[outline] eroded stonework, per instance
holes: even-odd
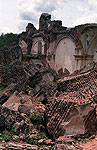
[[[19,36],[19,46],[21,47],[23,54],[26,54],[26,58],[31,60],[34,56],[41,55],[45,56],[44,58],[52,69],[54,69],[58,74],[62,74],[65,75],[65,72],[71,73],[82,68],[88,64],[92,63],[93,62],[97,62],[97,24],[86,24],[77,26],[73,28],[69,28],[65,27],[62,26],[62,21],[58,20],[55,20],[51,21],[51,15],[46,13],[43,13],[40,18],[39,21],[39,29],[37,30],[34,26],[34,25],[30,23],[26,28],[26,32],[21,33]]]
[[[13,141],[26,142],[33,145],[28,145],[24,146],[16,143],[8,144],[6,148],[17,149],[48,149],[60,150],[63,149],[72,150],[78,148],[75,139],[79,140],[84,137],[95,136],[92,134],[97,134],[97,66],[97,46],[96,42],[97,38],[97,24],[88,24],[77,26],[74,28],[67,28],[62,26],[62,21],[58,20],[51,21],[51,14],[43,13],[39,20],[39,30],[36,29],[33,24],[29,23],[26,28],[26,32],[22,32],[19,36],[19,45],[12,43],[6,51],[0,53],[1,58],[0,61],[0,116],[0,130],[1,134],[0,139],[4,146],[2,133],[6,134],[6,131]],[[48,137],[54,139],[55,142],[48,138]],[[95,150],[94,146],[92,149]]]

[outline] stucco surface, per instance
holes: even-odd
[[[61,70],[59,69],[63,68],[63,73],[64,71],[65,67],[71,74],[75,69],[75,63],[76,65],[75,61],[76,61],[74,57],[75,51],[75,45],[72,40],[68,38],[65,38],[61,40],[57,46],[56,51],[55,61],[55,65],[56,71]]]

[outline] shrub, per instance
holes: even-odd
[[[0,86],[0,90],[5,90],[7,86]]]
[[[42,114],[38,114],[34,113],[31,118],[31,122],[35,125],[39,125],[43,123],[44,119],[44,115]]]
[[[2,136],[3,140],[7,142],[12,140],[12,136],[7,132],[3,132],[5,133],[2,133],[1,138]]]

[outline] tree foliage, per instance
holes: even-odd
[[[10,33],[6,33],[8,34],[1,34],[0,39],[0,50],[5,50],[10,44],[14,42],[18,43],[18,35],[16,34]]]

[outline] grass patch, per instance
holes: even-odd
[[[41,131],[40,134],[41,138],[45,139],[43,138],[48,139],[50,138],[45,131]]]
[[[2,85],[1,87],[0,85],[0,90],[5,90],[7,86]]]
[[[27,123],[31,123],[31,120],[29,115],[27,115],[26,118]]]

